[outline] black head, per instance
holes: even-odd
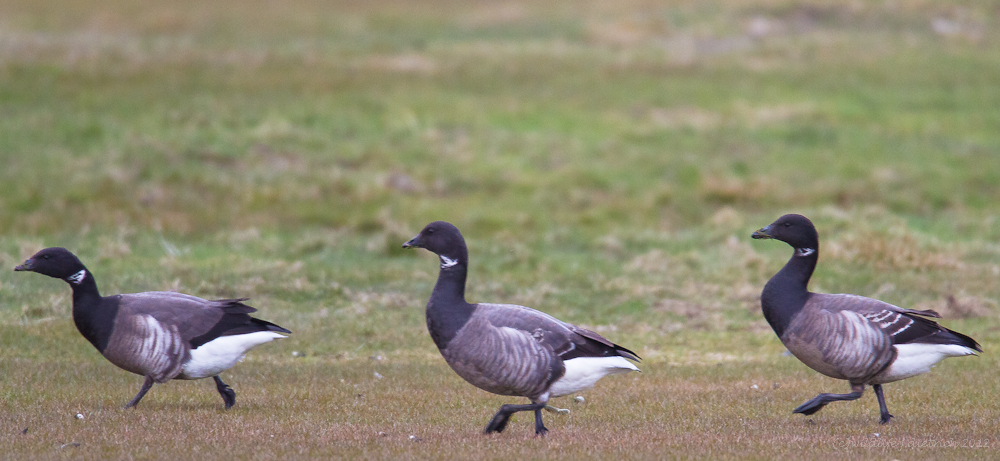
[[[429,224],[415,237],[403,244],[403,248],[424,248],[438,255],[442,260],[442,268],[450,267],[456,263],[465,263],[467,259],[467,251],[465,241],[458,229],[453,225],[444,221],[437,221]]]
[[[72,283],[79,283],[79,280],[73,281],[74,277],[81,280],[85,275],[85,268],[81,261],[72,253],[64,248],[58,247],[50,247],[42,250],[38,252],[22,264],[14,268],[15,271],[30,271],[56,278],[66,280]]]
[[[752,234],[752,238],[757,239],[776,239],[787,243],[797,249],[810,249],[815,251],[818,247],[818,234],[814,226],[810,220],[802,215],[794,214],[788,214],[781,217],[769,225],[758,230]]]

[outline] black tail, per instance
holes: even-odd
[[[267,321],[255,318],[251,318],[252,323],[257,324],[265,329],[259,331],[271,331],[278,332],[286,334],[291,334],[291,331],[275,324]]]
[[[632,351],[619,345],[615,344],[614,346],[616,352],[623,357],[637,362],[641,361],[640,357]]]
[[[967,347],[982,353],[982,349],[979,343],[972,338],[966,335],[944,327],[941,327],[941,331],[936,335],[942,339],[941,344],[955,344]]]
[[[191,347],[196,348],[219,337],[252,333],[266,331],[270,331],[290,334],[290,331],[273,323],[251,317],[245,313],[237,313],[227,310],[220,320],[206,333],[197,337],[191,338]]]

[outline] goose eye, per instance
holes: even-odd
[[[46,260],[50,259],[50,255],[46,255],[48,254],[44,255],[43,254],[43,259],[47,259]]]
[[[427,234],[429,235],[434,233],[434,229],[427,229]]]
[[[791,227],[791,223],[790,222],[786,222],[785,224],[784,222],[784,226],[787,227]]]

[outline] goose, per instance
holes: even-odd
[[[41,250],[13,270],[34,272],[67,281],[73,292],[73,319],[78,330],[108,361],[122,369],[145,377],[145,381],[137,395],[124,408],[135,407],[155,383],[163,383],[172,379],[193,380],[212,376],[227,410],[235,404],[235,391],[219,378],[219,373],[233,367],[250,349],[273,340],[284,338],[290,331],[272,323],[248,316],[257,310],[243,303],[247,298],[208,301],[199,297],[173,292],[147,292],[101,297],[93,275],[74,254],[64,248],[54,247]]]
[[[454,225],[443,221],[429,223],[416,237],[403,244],[403,248],[423,248],[437,254],[441,264],[438,278],[426,307],[426,321],[431,338],[448,364],[459,376],[478,388],[499,395],[527,397],[531,403],[522,405],[508,404],[502,405],[485,428],[484,434],[503,432],[514,412],[534,411],[536,436],[544,436],[548,431],[543,424],[541,410],[547,407],[549,399],[592,388],[603,376],[640,370],[628,360],[640,361],[635,353],[606,339],[595,332],[564,322],[544,313],[524,306],[508,304],[469,303],[464,299],[468,264],[468,250],[462,235]]]
[[[882,385],[929,372],[931,367],[945,358],[972,355],[982,351],[980,345],[970,337],[946,328],[929,319],[941,317],[936,311],[907,309],[874,299],[850,294],[821,294],[808,291],[807,286],[819,257],[819,240],[817,230],[808,218],[795,214],[789,214],[752,233],[752,239],[778,239],[793,247],[794,253],[784,267],[767,282],[760,297],[764,317],[790,353],[812,369],[829,377],[848,381],[852,392],[845,394],[822,393],[796,408],[793,412],[811,416],[831,402],[856,400],[861,397],[866,385],[871,385],[879,403],[881,424],[886,424],[893,418],[886,405]]]

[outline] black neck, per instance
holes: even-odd
[[[77,285],[68,281],[73,291],[73,316],[74,322],[81,334],[102,353],[106,347],[114,326],[114,322],[118,309],[118,297],[113,297],[106,299],[100,296],[95,279],[88,269],[85,276]]]
[[[471,316],[475,306],[466,302],[464,297],[467,272],[467,258],[464,254],[457,258],[456,263],[449,267],[442,267],[439,276],[428,303],[426,313],[428,328],[435,343],[440,349],[444,349],[451,340]]]
[[[795,249],[793,256],[779,272],[768,281],[761,295],[761,303],[764,316],[777,335],[781,337],[793,318],[803,307],[811,294],[808,290],[807,286],[818,260],[818,249],[814,249],[810,252],[799,249]]]

